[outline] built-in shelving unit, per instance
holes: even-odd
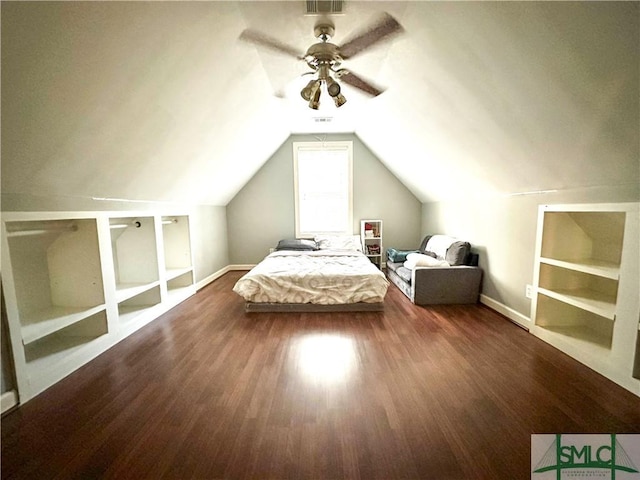
[[[164,243],[163,247],[164,253],[165,277],[166,286],[168,295],[177,299],[189,294],[194,285],[194,278],[192,260],[190,236],[189,220],[187,216],[166,216],[162,218],[162,227]]]
[[[174,217],[147,212],[3,212],[2,244],[3,252],[8,252],[3,263],[3,287],[20,400],[26,401],[195,292],[189,232],[189,215],[184,213]],[[166,218],[179,219],[182,225],[174,230],[161,227]]]
[[[382,256],[383,252],[382,233],[383,224],[382,220],[361,220],[361,225],[360,234],[363,251],[364,253],[378,268],[382,268]]]
[[[540,205],[534,285],[535,294],[532,304],[533,333],[640,396],[638,357],[639,282],[639,222],[638,203],[623,204]]]

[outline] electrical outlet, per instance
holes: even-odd
[[[531,299],[533,296],[533,289],[532,285],[527,284],[525,290],[525,295],[526,297]]]

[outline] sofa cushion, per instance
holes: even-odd
[[[412,271],[409,269],[403,266],[401,266],[395,270],[395,272],[401,279],[410,284],[411,283]]]
[[[396,271],[398,268],[403,266],[403,262],[393,262],[387,261],[386,264],[387,269],[392,271]]]
[[[413,290],[411,287],[410,282],[406,281],[401,277],[394,271],[389,270],[387,273],[389,280],[401,290],[407,297],[413,301]],[[408,272],[411,273],[411,271]]]

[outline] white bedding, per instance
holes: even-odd
[[[382,272],[360,251],[319,250],[317,251],[278,251],[270,254],[237,282],[233,290],[249,302],[262,303],[312,304],[329,305],[346,304],[362,302],[367,303],[383,302],[389,283]]]

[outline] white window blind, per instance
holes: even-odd
[[[312,237],[317,234],[352,234],[352,142],[294,142],[294,168],[296,227],[297,238]]]

